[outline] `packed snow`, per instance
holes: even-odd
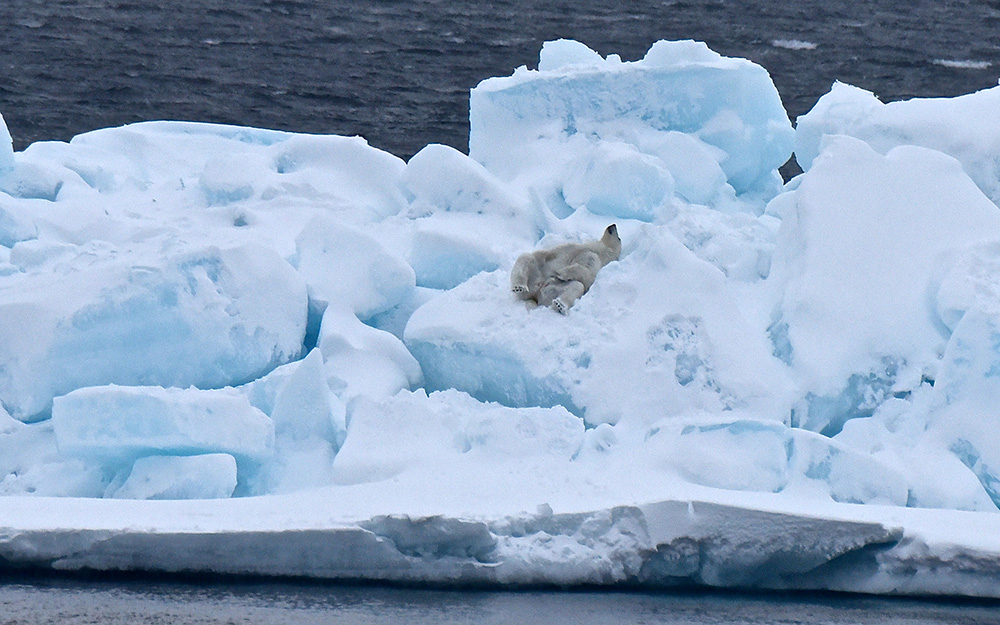
[[[640,61],[602,56],[577,41],[545,42],[537,68],[486,80],[470,92],[470,154],[431,144],[405,162],[354,137],[320,136],[187,122],[149,122],[85,133],[66,143],[41,141],[17,153],[0,116],[0,490],[0,564],[64,569],[192,571],[447,583],[704,585],[1000,596],[1000,443],[997,439],[1000,352],[1000,87],[956,98],[887,103],[859,88],[839,83],[793,126],[765,69],[691,41],[657,42]],[[523,252],[596,239],[614,222],[623,250],[565,316],[521,301],[510,290],[509,269]],[[805,172],[784,184],[777,171],[794,153]]]

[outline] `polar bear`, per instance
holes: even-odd
[[[548,306],[565,315],[574,302],[591,288],[599,270],[610,262],[619,259],[621,251],[621,241],[614,223],[605,230],[601,239],[582,243],[567,243],[555,247],[522,254],[515,263],[510,274],[511,290],[520,300],[531,301],[543,306]]]

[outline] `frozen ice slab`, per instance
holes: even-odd
[[[394,395],[401,390],[415,388],[422,384],[423,378],[419,363],[398,338],[388,332],[371,327],[363,323],[347,309],[331,306],[324,313],[321,325],[318,347],[324,358],[328,385],[349,406],[357,398],[378,399]]]
[[[453,468],[456,461],[498,463],[521,460],[534,462],[547,459],[568,461],[579,451],[584,435],[583,421],[561,408],[533,408],[517,410],[495,404],[484,404],[463,393],[453,390],[427,394],[420,390],[414,393],[402,392],[388,399],[362,402],[352,414],[347,439],[334,461],[335,479],[339,484],[352,484],[384,480],[414,468],[434,470],[435,465],[442,474],[456,473]]]
[[[13,141],[2,115],[0,113],[0,176],[4,175],[14,168],[15,162],[13,148]]]
[[[427,583],[443,586],[485,584],[501,587],[532,585],[594,585],[660,588],[676,584],[742,588],[819,589],[888,594],[997,597],[1000,516],[902,509],[833,505],[814,510],[772,502],[755,508],[737,500],[660,500],[640,505],[557,512],[545,504],[533,512],[491,518],[449,514],[432,515],[388,514],[353,520],[332,520],[325,492],[293,496],[193,502],[27,499],[0,510],[0,561],[6,566],[62,570],[192,572]],[[79,529],[67,529],[60,519],[77,518]]]
[[[574,210],[584,206],[598,214],[653,220],[670,213],[670,199],[676,189],[689,201],[711,201],[725,193],[774,195],[779,183],[776,171],[791,155],[793,131],[766,69],[745,60],[723,57],[696,41],[658,41],[639,62],[623,62],[615,56],[603,59],[577,42],[561,41],[544,45],[538,71],[519,68],[511,77],[486,79],[471,91],[470,155],[503,180],[517,179],[555,197],[562,197]],[[594,187],[580,186],[580,180],[596,180]]]
[[[798,163],[807,171],[821,151],[822,138],[827,135],[844,134],[863,140],[883,155],[899,145],[916,145],[941,151],[959,160],[967,174],[994,203],[1000,204],[1000,120],[995,112],[1000,109],[1000,86],[953,98],[920,98],[884,104],[872,93],[837,81],[808,114],[798,117],[795,138],[795,152]]]
[[[13,417],[23,420],[36,420],[48,414],[52,398],[78,388],[108,384],[217,388],[247,382],[298,356],[302,352],[307,313],[306,287],[296,272],[270,248],[254,245],[190,248],[170,236],[161,244],[125,249],[95,243],[78,249],[58,244],[32,245],[31,254],[12,249],[11,259],[21,263],[23,271],[0,279],[0,316],[6,321],[0,328],[0,400]]]
[[[930,377],[947,340],[949,331],[939,316],[934,294],[953,263],[969,245],[1000,237],[1000,214],[952,157],[926,148],[903,146],[882,155],[860,140],[841,136],[826,139],[823,151],[809,170],[768,206],[782,221],[769,279],[781,290],[781,302],[770,330],[775,352],[790,364],[807,400],[797,411],[796,423],[833,436],[848,418],[870,415],[879,404],[895,394],[913,390],[924,377]]]
[[[231,497],[237,485],[237,463],[233,456],[226,454],[204,454],[189,456],[148,456],[136,460],[125,482],[110,494],[112,498],[149,500],[154,499],[214,499]]]
[[[296,240],[296,254],[294,264],[309,286],[309,294],[313,306],[324,310],[329,305],[347,308],[364,319],[386,311],[411,296],[415,285],[414,272],[410,265],[388,250],[376,240],[360,231],[324,216],[316,218],[306,226]]]
[[[908,484],[904,477],[887,465],[826,437],[807,431],[787,427],[781,423],[751,420],[690,422],[676,418],[663,421],[648,432],[646,440],[652,462],[670,468],[687,481],[709,487],[733,490],[763,492],[779,492],[790,490],[825,495],[836,502],[903,506],[908,502]]]
[[[481,271],[493,271],[519,250],[536,242],[543,220],[536,206],[513,187],[500,181],[477,162],[451,147],[431,143],[414,155],[407,164],[402,179],[403,185],[412,197],[407,214],[413,222],[412,244],[409,258],[419,286],[438,289],[450,289]]]
[[[114,463],[126,463],[146,455],[187,455],[220,452],[249,460],[263,460],[273,451],[274,425],[270,418],[250,405],[245,396],[231,389],[214,391],[171,388],[106,386],[80,389],[57,398],[54,403],[52,419],[60,451],[65,454]]]

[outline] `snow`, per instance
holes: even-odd
[[[884,104],[873,93],[842,83],[835,83],[830,92],[820,99],[811,111],[797,121],[795,140],[796,160],[807,170],[818,154],[823,135],[845,134],[865,141],[882,154],[900,145],[916,145],[940,151],[958,160],[967,174],[994,203],[1000,201],[1000,129],[996,123],[996,111],[1000,103],[1000,86],[953,98],[920,98]]]
[[[658,42],[637,62],[602,56],[577,41],[561,40],[543,44],[537,69],[485,80],[471,92],[470,155],[432,143],[405,162],[354,137],[318,136],[199,123],[149,122],[86,133],[67,143],[41,142],[17,153],[0,122],[0,495],[0,560],[5,567],[212,572],[453,584],[670,584],[998,597],[1000,449],[995,437],[1000,363],[1000,135],[995,88],[956,98],[883,104],[872,94],[838,82],[793,129],[765,69],[691,41]],[[615,222],[624,247],[567,315],[527,306],[510,293],[509,271],[521,252],[595,239]],[[806,172],[783,185],[777,171],[793,150]]]

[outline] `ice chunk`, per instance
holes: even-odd
[[[413,198],[407,213],[414,221],[410,258],[419,286],[448,290],[479,272],[495,270],[515,250],[535,242],[541,218],[535,205],[496,178],[478,163],[453,148],[431,143],[409,159],[402,181]]]
[[[125,482],[110,494],[113,499],[214,499],[231,497],[237,485],[237,463],[232,455],[217,453],[188,456],[148,456],[136,460]]]
[[[371,223],[399,213],[406,207],[406,200],[400,188],[400,179],[406,163],[396,156],[372,147],[362,137],[318,136],[299,134],[271,147],[274,168],[279,177],[271,191],[264,194],[281,194],[290,193],[304,197],[311,203],[321,203],[327,212],[332,211],[345,220],[356,220],[360,223]]]
[[[327,382],[322,353],[319,349],[315,349],[295,365],[295,369],[283,383],[276,395],[273,408],[268,414],[274,422],[278,436],[287,436],[297,440],[316,437],[338,446],[343,442],[345,426],[345,409],[343,404],[331,391]]]
[[[423,381],[420,365],[397,337],[389,333],[363,324],[350,311],[332,305],[323,315],[318,346],[323,357],[330,386],[348,406],[358,397],[379,398],[395,395],[398,391],[418,387]]]
[[[263,155],[250,153],[233,153],[211,158],[207,161],[199,178],[199,184],[204,192],[208,205],[223,205],[248,199],[255,194],[255,184],[267,177],[268,171]]]
[[[796,120],[795,146],[795,160],[804,170],[808,170],[819,155],[823,137],[829,135],[840,135],[857,136],[851,131],[877,113],[883,106],[876,96],[871,92],[837,81],[832,86],[830,92],[821,97],[810,111]]]
[[[543,54],[539,72],[520,69],[510,77],[487,79],[472,90],[470,101],[470,155],[503,180],[516,178],[540,184],[539,171],[560,178],[560,168],[571,166],[575,155],[583,154],[599,141],[624,141],[657,158],[657,139],[664,133],[681,132],[719,150],[716,161],[737,193],[760,192],[772,195],[778,184],[776,169],[788,159],[792,151],[793,131],[769,76],[762,67],[741,59],[722,57],[698,42],[657,42],[643,60],[625,63],[611,58],[603,62],[577,44],[564,41],[551,44]],[[677,164],[678,157],[666,143],[662,162]]]
[[[64,180],[56,168],[46,163],[41,164],[25,159],[20,159],[13,167],[0,174],[0,192],[15,198],[31,200],[43,200],[47,202],[55,202],[64,185]]]
[[[726,158],[725,154],[718,148],[712,146],[692,135],[674,131],[651,134],[643,134],[635,138],[639,150],[648,154],[655,154],[671,176],[675,192],[688,202],[705,205],[717,205],[735,192],[727,182],[725,173],[719,163]]]
[[[193,249],[171,239],[159,246],[140,247],[125,255],[115,247],[90,246],[79,250],[72,264],[60,271],[40,270],[0,278],[0,316],[7,321],[0,328],[0,401],[16,419],[31,420],[46,416],[52,398],[82,387],[108,384],[219,387],[246,382],[301,354],[306,323],[306,288],[296,272],[272,250],[258,245]],[[42,243],[36,249],[44,256],[61,247]]]
[[[662,422],[651,430],[647,440],[657,461],[688,481],[715,488],[760,492],[779,492],[789,489],[806,489],[823,494],[838,502],[903,506],[907,503],[908,485],[905,479],[893,468],[826,437],[810,432],[787,427],[781,423],[749,420],[686,423],[681,419]]]
[[[32,495],[50,497],[101,497],[105,490],[108,478],[107,471],[98,463],[64,456],[59,453],[51,421],[34,424],[25,424],[12,418],[0,408],[0,495]]]
[[[1000,204],[1000,125],[996,113],[1000,106],[1000,86],[953,98],[916,98],[905,101],[883,104],[871,92],[836,82],[830,92],[822,97],[811,111],[798,119],[795,140],[796,160],[807,171],[820,152],[823,135],[844,134],[861,139],[883,154],[900,145],[918,145],[946,153],[960,161],[967,174],[994,203]]]
[[[296,268],[308,284],[310,298],[321,307],[331,304],[345,306],[361,317],[366,318],[388,310],[410,296],[415,286],[415,276],[412,268],[387,250],[375,239],[354,228],[326,217],[317,217],[305,227],[296,240],[297,256],[295,262]]]
[[[659,158],[643,154],[628,144],[607,141],[594,148],[590,158],[583,162],[578,162],[571,171],[563,187],[563,197],[570,206],[576,208],[586,207],[592,214],[645,221],[652,221],[658,217],[670,218],[675,211],[669,201],[674,191],[674,178]]]
[[[1000,317],[996,309],[985,311],[977,307],[967,311],[958,323],[948,343],[935,386],[939,406],[931,412],[928,430],[944,441],[961,462],[974,472],[994,503],[1000,508],[1000,446],[995,435],[1000,416],[996,407],[996,398],[1000,392]]]
[[[11,248],[9,254],[9,262],[23,272],[27,272],[41,267],[45,264],[57,260],[67,261],[76,258],[78,250],[77,246],[50,240],[29,239],[15,243]]]
[[[440,224],[434,223],[427,226],[420,226],[414,234],[410,261],[415,272],[418,286],[436,289],[451,289],[478,273],[498,270],[504,257],[493,249],[489,240],[477,235],[479,232],[468,232],[461,228],[443,228]]]
[[[33,222],[33,211],[30,207],[25,206],[26,202],[0,197],[0,245],[9,248],[19,242],[36,238],[38,234],[38,228]],[[0,265],[0,276],[10,273],[9,269],[5,271]]]
[[[809,431],[789,429],[790,439],[789,473],[791,483],[806,481],[809,487],[819,487],[835,501],[844,503],[903,506],[908,504],[909,484],[905,477],[894,468],[867,455],[858,452],[836,441]]]
[[[729,213],[693,205],[681,205],[677,214],[667,225],[677,238],[698,257],[717,267],[730,279],[753,281],[769,276],[779,221],[768,215],[759,217],[743,212]]]
[[[237,389],[245,395],[253,406],[271,417],[275,425],[275,443],[273,455],[245,480],[241,484],[239,495],[259,495],[295,492],[304,489],[332,485],[332,461],[345,436],[346,407],[343,401],[331,391],[321,351],[314,348],[306,357],[299,361],[280,367],[264,377]]]
[[[157,454],[182,455],[223,452],[245,460],[262,460],[271,454],[274,441],[274,425],[266,415],[251,406],[245,396],[231,389],[214,391],[155,387],[102,386],[80,389],[55,399],[52,420],[60,451],[65,454],[115,463],[131,462],[141,456]]]
[[[599,66],[604,64],[604,59],[596,52],[578,41],[565,39],[544,42],[539,55],[538,69],[543,72],[560,70],[573,66]]]
[[[834,434],[853,410],[856,416],[868,416],[880,400],[915,387],[939,358],[948,333],[938,317],[932,295],[955,257],[970,244],[1000,236],[1000,213],[963,172],[958,162],[939,152],[913,146],[896,148],[883,156],[861,141],[847,137],[833,137],[826,141],[823,153],[793,189],[773,202],[783,219],[769,279],[784,291],[771,332],[776,349],[793,367],[810,404],[799,411],[798,420],[810,428]]]
[[[845,424],[843,431],[834,438],[837,442],[892,468],[904,477],[909,486],[907,507],[938,508],[984,512],[995,512],[997,508],[974,473],[948,447],[950,443],[946,438],[926,434],[930,415],[939,402],[933,386],[926,383],[904,399],[890,399],[881,404],[871,417],[854,419]]]
[[[958,260],[943,279],[937,294],[937,312],[941,320],[950,330],[954,330],[966,311],[974,308],[995,315],[1000,315],[1000,242],[991,242],[970,247]]]
[[[694,483],[724,489],[764,492],[779,492],[786,486],[789,457],[789,437],[783,424],[772,422],[739,421],[700,425],[664,424],[651,430],[649,443],[660,450],[659,457],[685,479]]]
[[[14,168],[15,164],[13,146],[13,141],[1,112],[0,114],[0,176],[4,175]]]
[[[524,200],[516,195],[499,180],[477,162],[451,147],[439,144],[430,144],[419,151],[408,162],[402,176],[402,182],[413,197],[410,213],[416,215],[423,211],[467,212],[482,215],[494,215],[506,217],[517,217],[528,210]]]
[[[533,408],[517,410],[489,403],[481,403],[461,392],[447,391],[427,394],[422,391],[410,393],[404,391],[391,398],[361,401],[352,415],[345,444],[334,461],[335,478],[341,485],[385,480],[409,469],[418,468],[435,471],[455,471],[455,461],[473,466],[479,463],[528,462],[550,459],[568,460],[578,451],[583,440],[584,428],[582,421],[561,408]]]

